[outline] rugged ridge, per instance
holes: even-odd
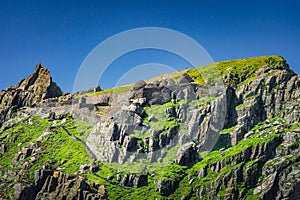
[[[10,86],[5,90],[0,91],[0,105],[1,121],[3,121],[8,112],[9,115],[10,109],[16,109],[23,106],[32,106],[46,99],[57,97],[61,96],[63,93],[59,87],[56,83],[52,81],[52,78],[48,69],[42,66],[41,63],[38,63],[33,74],[26,78],[22,80],[15,86]]]
[[[0,186],[0,198],[20,198],[32,194],[31,199],[55,198],[104,199],[136,199],[142,196],[147,199],[300,199],[300,111],[299,107],[300,97],[300,77],[291,70],[286,60],[279,56],[263,56],[260,57],[220,62],[199,68],[189,69],[143,81],[127,86],[105,90],[95,89],[74,94],[67,94],[58,98],[44,87],[38,87],[39,78],[48,72],[40,66],[36,69],[34,74],[18,84],[18,90],[25,92],[29,89],[35,93],[43,91],[43,100],[37,101],[28,94],[24,104],[18,105],[19,109],[9,109],[10,114],[1,115],[2,126],[0,130],[1,153],[0,162],[2,172]],[[10,101],[7,106],[12,108],[14,101]],[[7,97],[8,90],[3,92]]]

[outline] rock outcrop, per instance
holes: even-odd
[[[0,115],[1,113],[0,121],[5,121],[7,114],[9,118],[13,112],[18,108],[24,106],[32,106],[47,99],[61,96],[63,94],[61,90],[57,84],[53,82],[49,72],[47,68],[43,67],[40,63],[38,63],[33,74],[19,82],[16,86],[11,86],[6,89],[0,92]]]
[[[185,144],[179,148],[176,154],[178,161],[176,162],[180,165],[190,165],[200,161],[201,159],[201,158],[198,153],[195,143],[191,143],[193,142]]]
[[[103,185],[97,184],[90,184],[86,182],[86,178],[79,176],[69,175],[62,173],[58,171],[44,170],[40,169],[35,172],[35,184],[29,186],[24,183],[19,183],[14,186],[16,198],[19,199],[55,199],[81,199],[85,200],[90,199],[98,199],[98,200],[107,198],[107,194]]]
[[[148,185],[148,176],[145,174],[126,174],[122,176],[118,175],[117,180],[122,184],[125,186],[127,186],[137,188]]]
[[[218,79],[218,73],[210,70],[211,65],[197,69],[187,69],[180,72],[167,75],[163,80],[156,78],[146,81],[139,81],[133,85],[101,91],[100,86],[85,92],[63,95],[57,85],[53,83],[47,69],[38,64],[34,74],[20,82],[17,86],[10,87],[0,93],[1,114],[0,145],[0,164],[2,172],[0,184],[0,198],[8,198],[13,194],[20,199],[115,199],[124,198],[133,199],[144,195],[152,199],[197,199],[300,199],[299,173],[300,156],[300,77],[291,70],[285,60],[278,56],[269,56],[216,63],[222,79]],[[37,169],[33,179],[32,174],[44,161],[54,168]],[[29,116],[39,116],[43,119],[34,124],[35,118]],[[65,155],[61,161],[58,155],[53,156],[53,152]],[[64,172],[71,170],[74,176]],[[72,167],[70,160],[78,165]],[[81,149],[81,156],[75,153]],[[59,149],[51,149],[51,144]],[[203,78],[200,73],[206,73]],[[58,152],[61,148],[65,152]]]
[[[198,198],[209,197],[213,197],[207,199],[212,199],[222,193],[224,198],[235,199],[244,199],[250,189],[257,199],[295,199],[299,198],[300,191],[298,187],[299,167],[298,168],[300,159],[299,154],[299,149],[295,140],[299,135],[298,131],[296,130],[284,133],[284,129],[289,127],[282,122],[276,122],[277,125],[271,124],[263,126],[255,132],[253,131],[250,135],[254,135],[261,132],[267,137],[269,130],[277,130],[276,134],[282,135],[282,137],[275,137],[264,143],[259,144],[246,148],[235,155],[209,164],[203,167],[199,170],[198,177],[200,180],[206,178],[211,175],[211,173],[215,174],[217,178],[211,180],[208,184],[198,187],[194,187],[194,193]],[[243,188],[238,185],[243,183]],[[288,186],[284,184],[289,182]],[[208,173],[208,169],[212,172]],[[293,147],[295,144],[297,148]],[[292,154],[288,153],[292,151]]]

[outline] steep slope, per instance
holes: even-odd
[[[2,172],[0,186],[1,190],[0,197],[7,198],[11,196],[22,199],[65,198],[94,199],[134,199],[138,198],[151,199],[300,199],[299,141],[300,137],[300,115],[299,111],[300,77],[290,70],[286,61],[280,56],[264,56],[260,57],[220,62],[211,65],[160,76],[147,81],[139,81],[132,85],[106,90],[80,94],[63,96],[49,99],[47,95],[42,96],[48,101],[37,101],[34,107],[27,107],[32,104],[20,104],[21,108],[11,109],[9,118],[1,117],[3,123],[0,136],[2,154],[0,162]],[[19,83],[17,87],[24,91],[33,76]],[[31,88],[38,93],[46,89]]]

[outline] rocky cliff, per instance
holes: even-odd
[[[189,69],[143,81],[127,86],[105,90],[98,89],[80,93],[63,95],[58,86],[53,83],[48,70],[40,65],[36,67],[35,73],[18,84],[0,93],[1,110],[1,152],[0,163],[2,172],[0,185],[2,198],[37,199],[73,198],[82,199],[133,199],[142,197],[148,199],[300,199],[300,146],[300,115],[299,111],[300,93],[300,77],[291,70],[285,60],[278,56],[264,56],[260,57],[221,62],[199,68]]]
[[[7,114],[9,119],[10,117],[11,110],[13,110],[23,106],[34,106],[35,104],[47,99],[61,96],[63,94],[61,90],[57,84],[53,82],[48,69],[42,66],[41,63],[38,63],[33,74],[26,78],[22,80],[15,86],[10,86],[5,90],[0,91],[0,105],[1,121],[4,121]]]

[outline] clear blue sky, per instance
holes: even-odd
[[[23,1],[7,0],[0,2],[0,64],[1,68],[0,79],[0,89],[4,89],[9,85],[13,85],[33,72],[35,65],[39,61],[51,71],[53,78],[64,91],[72,91],[74,79],[78,69],[86,56],[94,47],[107,38],[122,31],[134,28],[151,26],[170,28],[184,33],[198,41],[208,52],[215,61],[257,56],[278,54],[286,58],[294,71],[300,73],[300,19],[299,2],[287,0],[283,1],[220,1],[162,1],[141,1],[59,1],[53,0]],[[177,69],[184,68],[185,63],[174,56],[158,51],[144,51],[121,57],[107,73],[108,78],[101,80],[100,85],[105,88],[114,86],[117,80],[110,78],[112,74],[121,75],[131,66],[152,62],[156,62],[173,66]]]

